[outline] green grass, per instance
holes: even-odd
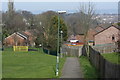
[[[56,56],[49,55],[45,54],[41,51],[36,51],[22,52],[18,52],[8,51],[9,49],[5,51],[3,51],[2,56],[3,61],[2,63],[3,69],[2,67],[3,71],[2,74],[3,78],[56,78],[55,74],[56,60]],[[65,58],[61,58],[60,63],[60,70],[62,70],[62,67],[65,61]],[[60,72],[61,74],[61,71]]]
[[[13,47],[3,47],[4,51],[13,51]]]
[[[105,53],[101,55],[107,60],[111,62],[116,64],[120,64],[120,60],[119,62],[120,57],[120,53],[107,53],[109,54]]]
[[[2,76],[2,51],[0,51],[0,80],[1,80]]]
[[[95,68],[92,66],[87,58],[88,57],[82,56],[80,58],[80,62],[81,68],[83,72],[84,76],[84,78],[88,79],[89,78],[98,78],[98,74]]]

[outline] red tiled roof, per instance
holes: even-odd
[[[76,34],[75,39],[80,41],[83,42],[84,42],[84,35],[77,35]]]
[[[120,28],[117,27],[113,25],[111,26],[110,26],[107,28],[95,34],[94,36],[106,30],[111,27],[114,27],[118,29],[119,31],[120,29]]]
[[[105,29],[101,26],[97,26],[95,29],[96,32],[100,32],[101,31]]]

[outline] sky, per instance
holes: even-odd
[[[94,2],[119,2],[120,0],[14,0],[16,2],[91,2],[89,1]],[[8,2],[8,0],[0,0],[0,1],[4,2]],[[12,1],[13,1],[13,0],[12,0]]]
[[[16,2],[14,3],[15,9],[16,10],[26,10],[32,12],[33,14],[37,14],[48,11],[49,10],[57,11],[62,10],[66,10],[68,14],[69,13],[74,13],[78,11],[80,4],[80,2]],[[95,9],[96,13],[99,13],[104,14],[102,13],[114,14],[116,13],[117,15],[118,11],[118,2],[93,2]],[[8,3],[6,2],[2,2],[2,11],[6,11],[8,9],[7,6]]]

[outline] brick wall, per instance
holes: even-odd
[[[14,34],[10,36],[4,40],[4,44],[7,46],[12,46],[16,45],[19,46],[23,46],[27,44],[25,44],[26,40],[15,34]]]
[[[118,40],[119,35],[118,37],[119,29],[116,28],[112,26],[112,27],[109,28],[99,33],[94,36],[95,40],[95,45],[101,44],[105,44],[117,42]],[[113,37],[114,37],[114,38],[113,39]]]

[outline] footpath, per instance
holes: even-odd
[[[62,74],[61,78],[83,78],[83,76],[80,66],[79,59],[76,57],[69,57],[67,58],[62,70]]]

